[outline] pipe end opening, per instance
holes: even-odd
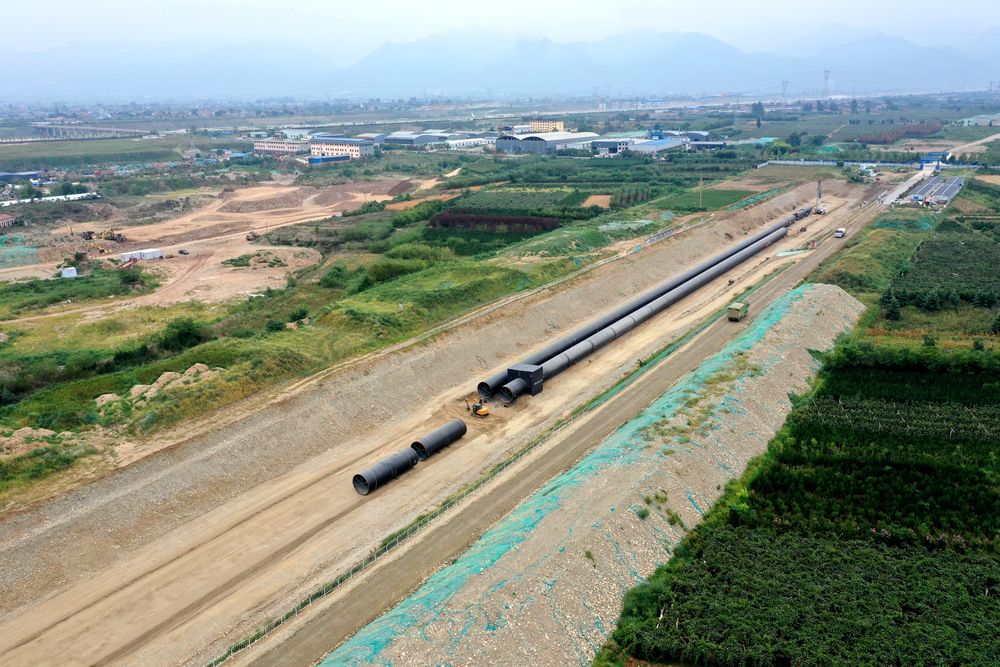
[[[367,479],[363,476],[359,474],[355,474],[352,481],[354,489],[361,495],[366,495],[370,493],[370,488]]]
[[[489,383],[484,381],[479,383],[477,387],[477,391],[480,397],[484,399],[492,398],[494,393],[492,388]]]
[[[508,387],[504,386],[505,387],[501,387],[498,393],[500,401],[507,405],[512,404],[516,399],[516,397],[512,391]]]
[[[428,459],[429,455],[423,443],[419,441],[411,443],[411,449],[415,452],[418,459],[422,461]]]

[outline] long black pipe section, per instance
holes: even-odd
[[[782,225],[765,237],[746,247],[643,306],[635,310],[562,352],[544,361],[539,368],[525,369],[526,374],[533,373],[533,377],[517,377],[501,387],[498,393],[501,401],[508,404],[533,387],[531,382],[540,383],[553,377],[567,368],[705,285],[732,268],[784,237],[788,232],[787,225]]]
[[[360,495],[366,495],[391,481],[395,478],[414,467],[418,461],[418,454],[410,446],[379,461],[370,467],[363,470],[354,476],[352,481],[355,489]]]
[[[570,348],[619,320],[630,313],[650,303],[663,295],[772,234],[780,229],[786,229],[795,222],[809,215],[812,210],[812,206],[794,212],[758,233],[697,266],[676,276],[620,306],[609,313],[523,359],[518,365],[538,365]],[[477,392],[484,398],[491,398],[500,388],[511,380],[510,370],[504,370],[479,383]]]
[[[462,419],[455,419],[449,421],[442,426],[428,434],[416,440],[411,444],[411,448],[421,461],[440,451],[466,434],[468,428]]]

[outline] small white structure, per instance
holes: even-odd
[[[163,259],[163,254],[160,249],[150,248],[146,249],[126,252],[121,254],[121,261],[126,262],[133,259],[138,260],[146,260]]]
[[[62,278],[74,278],[78,277],[78,272],[76,267],[65,267],[61,269],[61,274],[60,274]]]

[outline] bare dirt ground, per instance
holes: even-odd
[[[398,183],[398,178],[379,181],[339,185],[321,190],[274,185],[260,186],[224,193],[207,206],[167,221],[131,227],[119,227],[108,221],[86,226],[95,230],[112,227],[124,233],[129,241],[123,244],[108,242],[107,246],[116,253],[147,247],[157,247],[173,258],[142,264],[163,276],[162,286],[153,294],[122,302],[122,306],[155,304],[162,305],[190,299],[218,302],[282,285],[290,272],[319,261],[319,253],[310,249],[265,246],[247,241],[246,236],[250,231],[261,234],[275,228],[323,218],[361,205],[367,200],[383,201],[392,198],[386,193]],[[271,252],[286,264],[282,267],[257,267],[252,270],[241,270],[223,265],[222,261],[258,251]],[[57,269],[57,262],[0,269],[0,281],[37,277],[52,277]],[[52,315],[88,309],[71,307],[67,309],[52,308]],[[70,232],[68,227],[53,229],[52,235],[62,235]],[[191,253],[187,256],[177,253],[182,247]],[[107,308],[106,303],[92,308]]]
[[[1000,185],[1000,175],[984,175],[976,174],[975,178],[994,184]]]
[[[756,326],[735,342],[685,378],[604,441],[582,461],[532,496],[498,523],[465,554],[393,610],[370,625],[328,657],[325,664],[405,664],[418,655],[420,664],[588,664],[616,624],[623,594],[653,572],[721,494],[724,485],[744,470],[749,460],[762,453],[792,407],[787,394],[804,391],[819,364],[809,351],[829,349],[835,337],[855,324],[865,306],[837,287],[817,284],[790,298],[786,313],[759,340]],[[541,514],[542,520],[525,523],[525,518]]]
[[[407,210],[427,201],[447,201],[460,196],[456,193],[450,193],[448,194],[432,195],[416,199],[388,204],[385,209],[394,211],[403,210]]]
[[[409,442],[414,435],[447,418],[465,416],[462,400],[482,374],[506,365],[541,342],[575,326],[724,245],[794,205],[811,202],[812,188],[799,188],[745,213],[720,215],[716,221],[605,265],[559,287],[510,302],[503,311],[487,311],[421,345],[362,359],[284,393],[285,400],[269,406],[254,400],[187,428],[201,434],[70,494],[6,518],[0,526],[0,555],[8,565],[0,576],[0,661],[113,662],[169,664],[201,660],[249,631],[300,595],[364,555],[379,540],[545,429],[585,397],[604,388],[641,359],[729,300],[733,294],[783,264],[795,263],[810,253],[779,258],[773,253],[797,247],[850,220],[866,189],[830,187],[830,215],[809,221],[807,234],[795,234],[727,276],[735,285],[722,279],[551,383],[543,394],[470,424],[470,434],[444,458],[419,468],[376,495],[361,499],[349,486],[355,469]]]
[[[125,234],[127,243],[101,242],[88,243],[77,237],[68,237],[70,226],[58,227],[51,230],[52,237],[76,239],[70,244],[48,249],[59,258],[70,256],[77,250],[90,252],[96,256],[98,246],[108,249],[112,258],[125,251],[156,246],[168,254],[174,254],[182,247],[192,250],[203,244],[223,259],[242,254],[246,234],[252,231],[261,234],[275,228],[323,218],[357,207],[369,200],[382,201],[393,198],[387,194],[400,181],[396,178],[331,186],[320,190],[281,185],[264,185],[223,193],[208,205],[173,219],[150,224],[123,227],[113,220],[71,226],[76,233],[86,229],[98,231],[112,228]],[[0,280],[13,280],[28,277],[52,277],[59,262],[54,259],[46,263],[0,269]]]
[[[612,199],[611,195],[598,195],[597,194],[588,196],[586,200],[583,202],[582,207],[598,206],[604,208],[610,208]]]

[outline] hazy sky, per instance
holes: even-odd
[[[300,42],[345,64],[360,58],[385,41],[408,41],[451,30],[498,30],[523,36],[565,41],[592,40],[636,29],[704,32],[746,49],[777,51],[774,38],[794,44],[795,33],[811,34],[830,24],[900,35],[923,45],[960,39],[964,33],[1000,23],[1000,2],[993,0],[847,0],[817,4],[806,0],[473,0],[301,0],[294,2],[248,0],[51,0],[45,3],[3,2],[4,37],[0,52],[29,52],[55,47],[100,45],[110,50],[146,45],[186,45],[198,51],[216,45],[255,42],[265,49],[269,38],[284,44]],[[942,18],[942,7],[949,7],[948,17]]]

